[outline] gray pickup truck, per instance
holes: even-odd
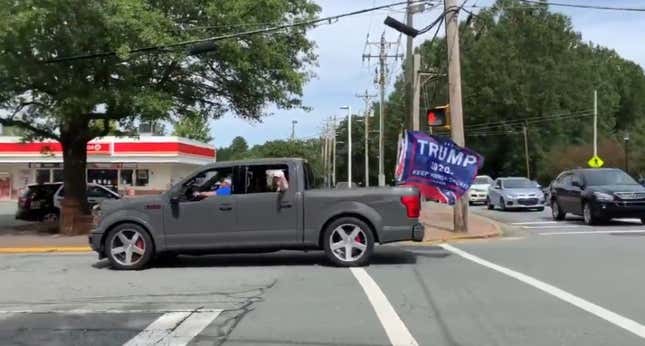
[[[368,264],[375,244],[409,240],[422,241],[425,229],[418,221],[420,210],[419,191],[412,187],[329,189],[314,189],[314,175],[309,165],[304,159],[288,158],[213,163],[197,170],[163,194],[104,201],[94,209],[95,229],[89,234],[89,242],[100,258],[107,257],[114,269],[140,269],[146,267],[155,257],[182,254],[203,254],[229,252],[266,252],[284,249],[311,250],[322,249],[334,264],[340,266],[360,266]],[[276,176],[286,180],[288,187],[276,187]]]

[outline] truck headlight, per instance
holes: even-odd
[[[595,198],[599,201],[613,201],[613,196],[609,194],[601,192],[594,192],[593,194]]]
[[[98,225],[102,216],[102,211],[100,207],[100,204],[96,204],[92,209],[93,222],[94,226]]]

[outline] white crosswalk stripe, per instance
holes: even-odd
[[[516,222],[511,224],[514,225],[531,225],[548,224],[555,224],[559,222],[555,221],[532,221],[530,222]]]
[[[191,312],[173,312],[164,314],[152,323],[136,336],[123,345],[126,346],[166,345],[180,346],[185,345],[217,318],[222,310],[203,312],[199,311]]]
[[[574,228],[587,227],[589,226],[579,225],[559,225],[555,226],[553,225],[550,225],[546,226],[522,226],[523,229],[555,229],[570,228]]]

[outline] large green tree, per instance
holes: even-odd
[[[462,22],[460,26],[464,118],[466,127],[466,145],[486,156],[484,172],[493,175],[525,175],[522,129],[523,119],[528,122],[529,145],[532,176],[547,180],[557,173],[549,167],[561,167],[551,161],[562,159],[553,153],[560,152],[573,145],[590,144],[592,140],[592,126],[593,90],[598,90],[599,131],[602,137],[621,139],[625,128],[630,130],[633,143],[645,143],[645,76],[640,66],[619,56],[615,51],[582,41],[580,34],[573,30],[570,20],[567,16],[550,11],[547,4],[529,4],[516,0],[498,0],[489,8],[481,11],[467,23]],[[400,77],[386,103],[386,173],[392,174],[396,152],[396,140],[408,111],[408,94]],[[440,74],[447,74],[446,43],[444,39],[423,42],[418,49],[422,56],[422,70],[434,70]],[[439,78],[426,84],[422,91],[421,108],[448,104],[447,79]],[[548,120],[552,115],[565,115],[556,120]],[[641,145],[632,145],[634,151],[643,150]]]
[[[200,39],[278,24],[313,18],[320,8],[309,0],[238,0],[234,1],[162,0],[0,0],[0,107],[9,113],[0,117],[0,125],[24,127],[30,137],[56,139],[62,144],[66,198],[75,201],[85,212],[85,183],[86,143],[93,138],[116,132],[129,132],[138,121],[174,117],[196,112],[215,119],[228,111],[244,118],[256,119],[265,115],[266,105],[272,103],[282,108],[299,107],[302,88],[309,76],[308,67],[315,59],[313,43],[306,38],[306,26],[258,35],[251,35],[190,46],[175,46],[178,42]]]
[[[243,158],[246,154],[249,148],[248,144],[245,138],[241,136],[236,136],[232,141],[231,145],[227,147],[218,148],[217,153],[217,161],[227,161],[239,159]]]
[[[190,114],[182,117],[173,124],[173,135],[191,139],[207,143],[213,139],[210,133],[210,127],[208,121],[208,119],[200,114]]]

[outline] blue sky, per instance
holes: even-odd
[[[236,135],[244,136],[250,144],[260,144],[268,140],[288,138],[291,132],[291,121],[297,119],[296,134],[297,138],[309,138],[318,136],[326,118],[332,115],[344,116],[347,112],[338,108],[349,104],[353,110],[360,111],[363,107],[362,101],[353,95],[367,89],[369,93],[376,93],[377,89],[373,83],[376,60],[369,63],[361,61],[368,33],[371,40],[378,40],[384,30],[388,41],[396,41],[400,35],[382,24],[387,14],[403,21],[405,7],[399,6],[388,10],[383,10],[343,19],[332,25],[325,25],[310,31],[308,36],[317,43],[318,65],[312,68],[316,75],[304,88],[303,103],[313,109],[308,112],[297,110],[280,110],[270,105],[268,109],[273,114],[265,118],[262,123],[249,123],[230,114],[211,122],[211,130],[216,147],[227,146]],[[574,29],[582,34],[583,40],[614,49],[625,58],[636,62],[645,68],[645,47],[641,37],[634,37],[645,32],[645,12],[625,12],[551,7],[552,10],[570,15]],[[395,2],[397,0],[318,0],[318,4],[322,7],[322,17]],[[608,6],[645,7],[645,0],[590,0],[586,1],[558,0],[565,3],[579,3]],[[415,15],[415,26],[419,28],[430,23],[442,10],[438,7]],[[400,61],[390,65],[389,92],[396,77],[400,72]],[[486,6],[492,4],[494,0],[469,0],[468,5]],[[415,46],[430,38],[430,33],[415,38]],[[405,37],[401,37],[401,53],[405,48]],[[443,37],[443,27],[439,33]],[[373,47],[372,54],[377,53]]]

